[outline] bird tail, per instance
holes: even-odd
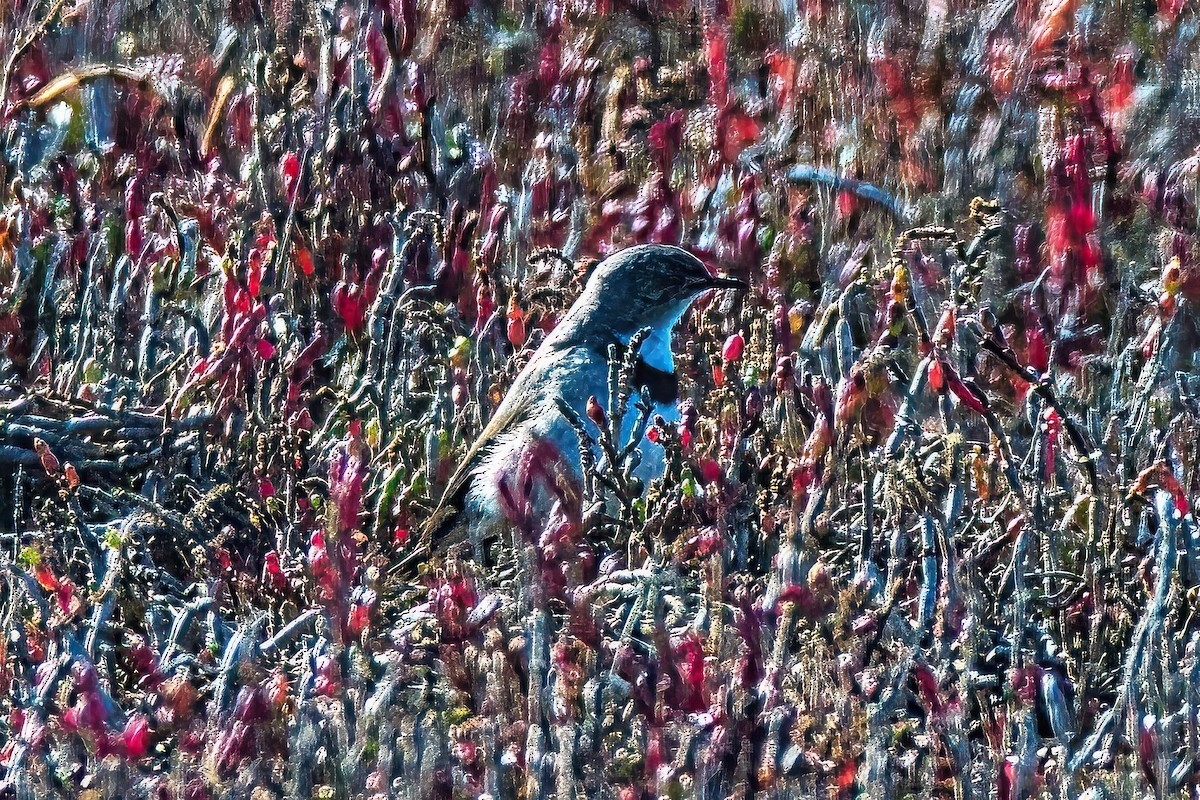
[[[452,494],[444,496],[422,527],[412,547],[397,561],[392,564],[389,571],[392,577],[400,579],[410,579],[415,576],[420,566],[434,556],[465,539],[466,522],[463,512],[468,486],[464,481]]]

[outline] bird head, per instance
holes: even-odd
[[[606,258],[593,271],[577,306],[585,310],[597,323],[621,334],[629,335],[646,326],[672,326],[697,297],[710,290],[731,288],[743,290],[747,286],[739,280],[714,276],[697,257],[679,247],[657,244],[648,244],[628,248]]]

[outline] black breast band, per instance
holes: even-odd
[[[633,382],[637,387],[644,387],[648,392],[651,400],[657,405],[667,405],[675,403],[678,399],[679,393],[679,382],[678,375],[674,372],[670,372],[653,367],[640,357],[636,361],[634,369]],[[622,343],[616,342],[617,359],[624,358],[628,347]],[[607,358],[606,352],[602,354]]]

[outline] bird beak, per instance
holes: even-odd
[[[748,290],[748,284],[744,281],[735,278],[712,276],[701,285],[702,290],[713,289],[732,289],[742,291]]]

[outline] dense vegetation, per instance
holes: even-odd
[[[1200,17],[1186,0],[795,1],[555,0],[500,5],[472,0],[157,0],[10,0],[0,8],[0,611],[0,796],[17,798],[748,797],[1193,797],[1200,788],[1200,532],[1189,505],[1199,495]],[[454,549],[401,569],[449,476],[518,371],[606,252],[642,241],[679,243],[754,288],[702,300],[678,333],[683,422],[644,421],[671,456],[663,480],[639,488],[607,430],[639,405],[627,370],[616,364],[609,415],[580,411],[580,432],[610,457],[552,521],[512,517],[520,544],[486,567]]]

